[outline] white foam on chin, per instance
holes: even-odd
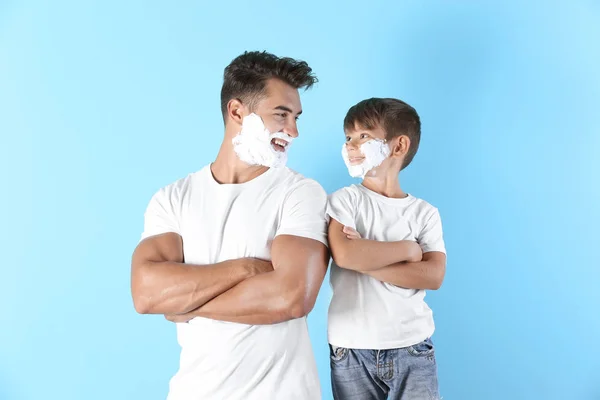
[[[352,165],[350,162],[346,144],[343,145],[342,150],[342,156],[350,174],[352,177],[364,179],[368,172],[379,166],[391,153],[389,146],[383,140],[373,139],[362,144],[359,148],[359,150],[364,157],[363,163],[356,165]]]
[[[270,133],[266,128],[261,118],[257,114],[251,113],[243,119],[241,132],[232,139],[234,150],[240,160],[250,165],[260,165],[268,167],[279,168],[284,166],[287,162],[287,150],[293,140],[288,134],[281,132]],[[289,143],[285,147],[284,151],[276,151],[271,143],[272,139],[282,139]]]

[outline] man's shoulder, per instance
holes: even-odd
[[[181,178],[160,188],[155,194],[155,196],[160,197],[165,197],[171,199],[176,199],[181,197],[184,193],[188,192],[192,185],[197,185],[205,174],[206,170],[209,166],[206,166],[201,169],[195,172],[190,173],[184,177]]]
[[[287,167],[283,167],[278,172],[277,183],[284,186],[288,190],[294,190],[300,188],[305,188],[309,190],[312,190],[325,193],[325,192],[321,185],[314,179],[306,177],[300,173],[291,169]]]

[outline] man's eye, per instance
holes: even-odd
[[[286,118],[287,117],[287,113],[276,113],[278,114],[274,114],[282,118]]]

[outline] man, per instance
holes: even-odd
[[[147,208],[142,239],[132,256],[132,294],[136,310],[143,314],[163,314],[177,325],[178,342],[181,346],[180,369],[170,382],[169,400],[206,399],[320,399],[320,388],[305,317],[313,307],[327,267],[329,257],[326,245],[326,194],[319,184],[285,167],[289,145],[298,136],[297,120],[302,111],[298,89],[311,87],[316,81],[311,69],[305,62],[275,56],[265,52],[246,52],[232,61],[225,70],[221,98],[221,106],[225,124],[224,140],[215,161],[196,172],[163,188],[154,195]]]

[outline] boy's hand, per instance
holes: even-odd
[[[344,226],[343,229],[343,233],[345,233],[347,238],[351,240],[361,239],[361,237],[359,233],[354,229],[350,227],[346,226]]]
[[[411,241],[403,241],[408,243],[409,249],[409,256],[407,260],[409,262],[418,262],[422,261],[423,255],[423,253],[421,247],[417,242]]]

